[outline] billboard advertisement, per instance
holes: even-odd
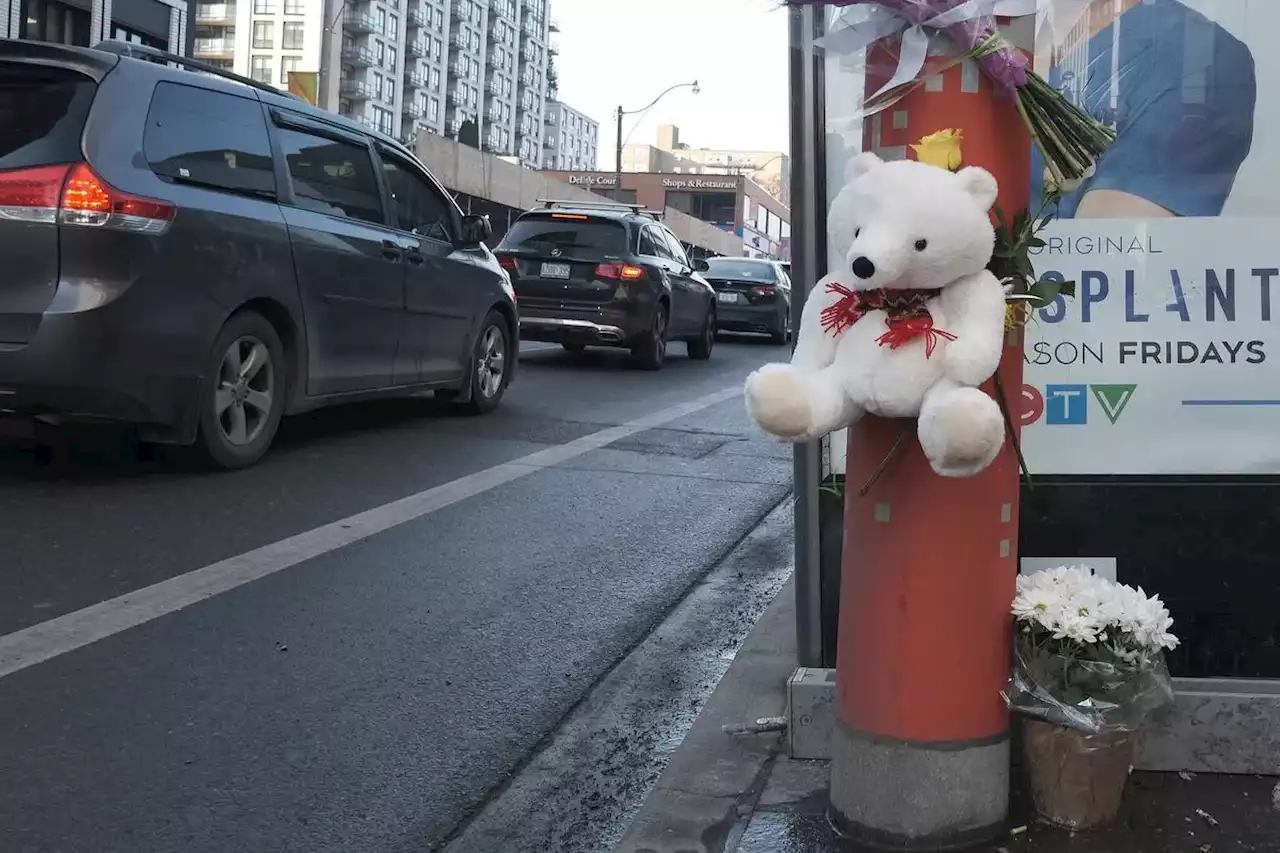
[[[1275,314],[1280,307],[1280,175],[1274,162],[1280,147],[1280,98],[1267,90],[1280,86],[1280,3],[1209,0],[1057,0],[1036,44],[1037,69],[1077,104],[1116,127],[1118,139],[1090,175],[1067,190],[1035,262],[1037,269],[1077,282],[1077,295],[1039,310],[1027,328],[1023,444],[1031,471],[1049,474],[1280,474],[1280,341]],[[1045,170],[1034,163],[1037,196]]]

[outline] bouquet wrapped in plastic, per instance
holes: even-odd
[[[1170,631],[1173,620],[1158,596],[1148,596],[1142,589],[1114,583],[1094,574],[1088,567],[1061,567],[1019,577],[1012,611],[1015,621],[1015,655],[1013,675],[1004,697],[1013,711],[1088,734],[1135,732],[1151,713],[1173,702],[1173,692],[1163,652],[1176,647],[1179,641]]]
[[[887,108],[924,81],[920,78],[937,36],[949,43],[957,55],[952,64],[973,59],[999,90],[1012,98],[1035,144],[1039,147],[1058,186],[1085,176],[1116,137],[1115,130],[1077,107],[1029,67],[1026,58],[1004,39],[996,25],[997,16],[1016,17],[1040,13],[1044,0],[786,0],[792,6],[863,7],[861,19],[829,33],[826,48],[847,54],[869,47],[874,42],[901,35],[897,67],[887,83],[868,97],[867,113]]]

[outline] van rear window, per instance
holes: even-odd
[[[551,215],[524,216],[515,222],[501,241],[499,248],[545,253],[558,248],[565,256],[584,257],[624,257],[627,253],[628,240],[625,225],[614,221],[586,218],[557,218]]]
[[[78,161],[82,159],[81,136],[96,89],[94,81],[74,71],[15,63],[0,63],[0,169],[4,170]]]

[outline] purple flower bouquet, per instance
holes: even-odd
[[[866,25],[865,39],[854,33],[853,44],[895,35],[899,30],[907,29],[902,41],[902,54],[917,52],[922,68],[924,30],[934,30],[953,44],[961,59],[974,59],[996,87],[1014,100],[1032,138],[1045,157],[1046,163],[1059,185],[1083,177],[1115,139],[1115,131],[1070,102],[1039,75],[1029,69],[1026,59],[1002,37],[996,25],[996,14],[1018,15],[1037,10],[1038,0],[786,0],[791,6],[875,6],[873,20]],[[922,84],[918,78],[902,78],[904,60],[889,87],[902,93]]]

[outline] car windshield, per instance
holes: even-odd
[[[558,249],[567,255],[592,259],[623,257],[627,251],[626,229],[621,223],[605,220],[583,218],[580,214],[551,214],[523,217],[514,224],[501,241],[499,249],[545,253]]]
[[[728,258],[713,258],[708,260],[709,270],[705,275],[712,277],[720,278],[770,282],[775,282],[777,278],[773,264],[767,262]]]

